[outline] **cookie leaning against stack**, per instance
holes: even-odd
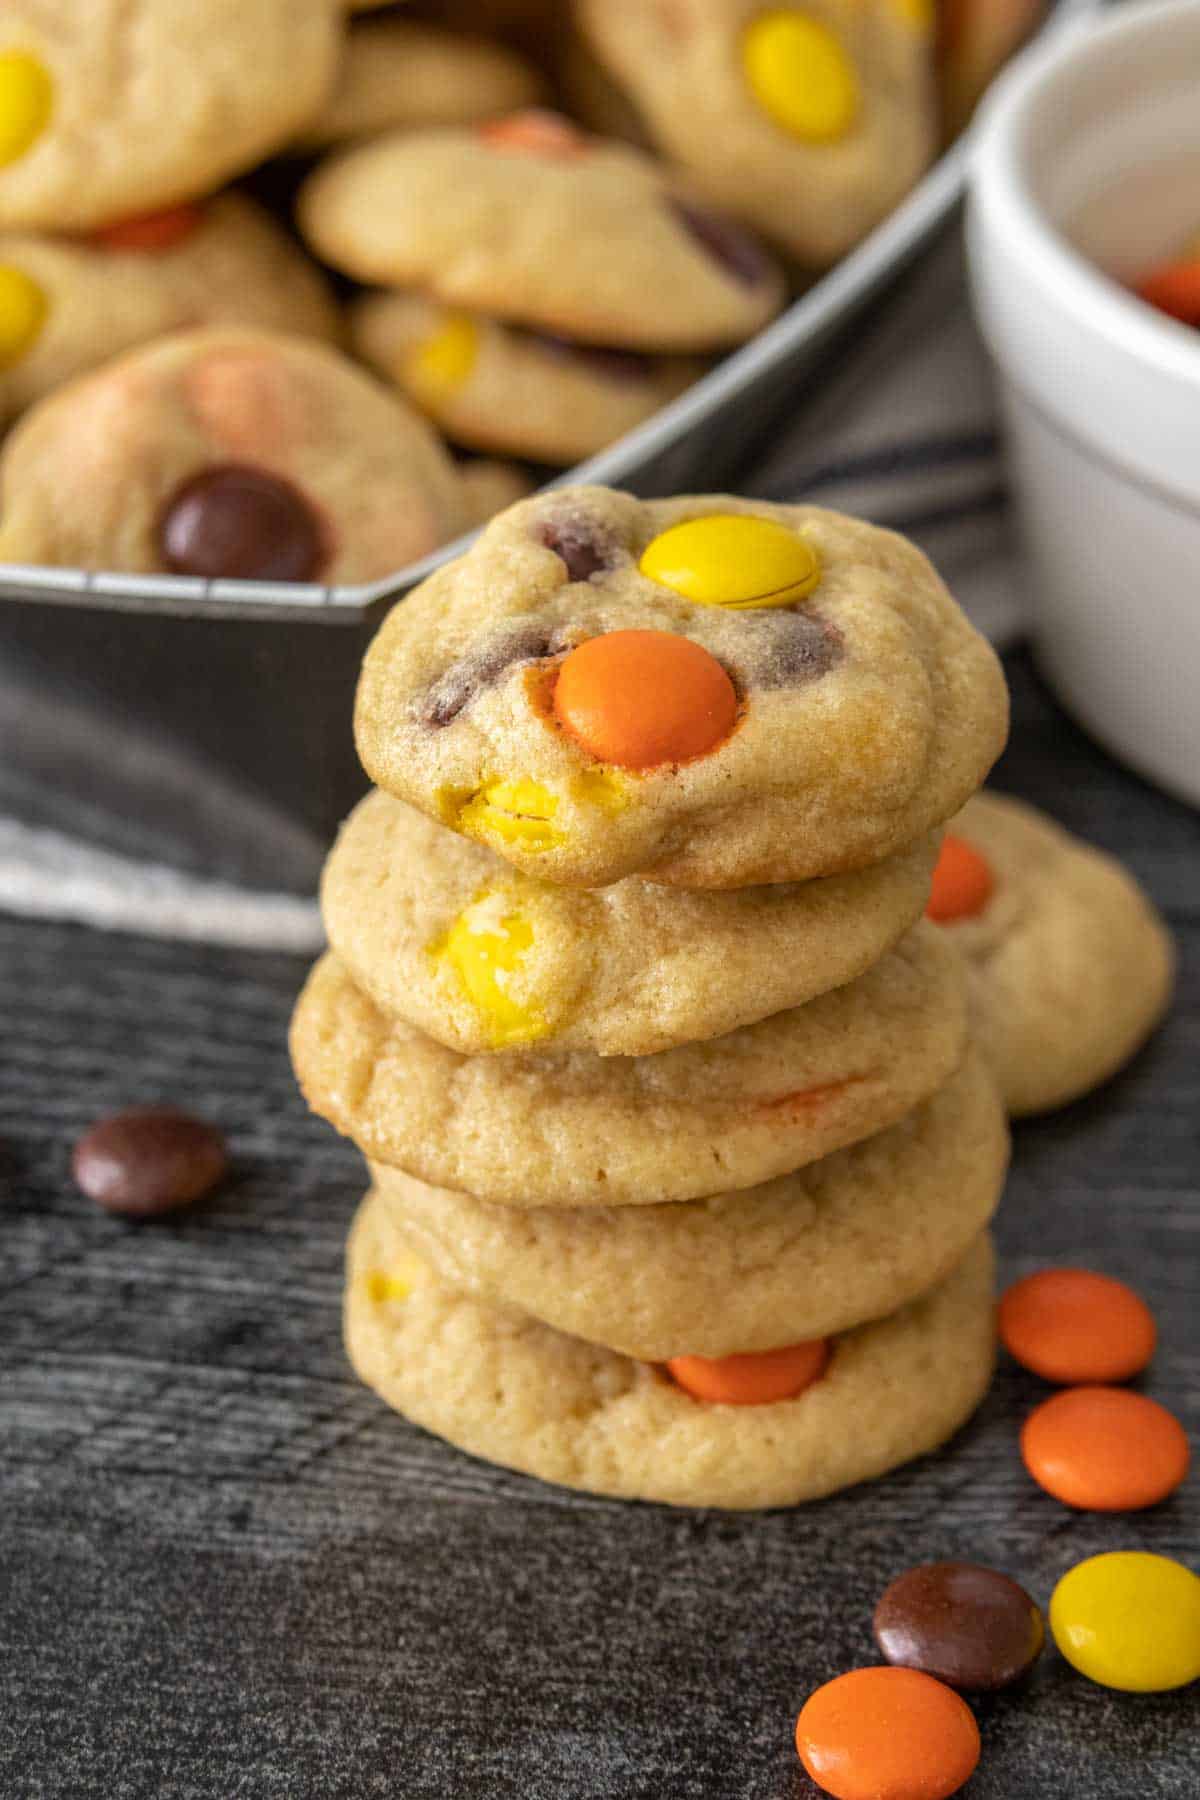
[[[475,548],[394,610],[367,656],[356,709],[359,753],[381,786],[348,821],[327,865],[322,901],[331,944],[296,1007],[292,1055],[308,1101],[364,1149],[375,1183],[350,1240],[346,1340],[357,1371],[396,1409],[473,1453],[573,1487],[688,1505],[788,1505],[878,1474],[945,1441],[980,1400],[992,1361],[990,1220],[1007,1166],[1007,1128],[993,1080],[968,1041],[963,960],[922,914],[940,825],[977,788],[1003,743],[1007,703],[998,665],[919,554],[896,536],[822,510],[710,498],[644,503],[602,489],[576,489],[535,497],[498,518]]]

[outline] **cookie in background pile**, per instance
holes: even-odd
[[[576,1488],[690,1505],[792,1504],[879,1473],[944,1441],[979,1401],[992,1364],[990,1220],[1007,1166],[1007,1129],[993,1081],[967,1039],[965,965],[941,932],[921,919],[939,824],[980,782],[1003,742],[1007,702],[997,664],[918,553],[895,536],[815,508],[759,506],[725,497],[644,503],[600,489],[573,489],[522,502],[390,616],[365,664],[356,719],[360,755],[382,785],[350,819],[328,863],[322,898],[331,944],[296,1007],[292,1052],[305,1095],[368,1154],[374,1185],[350,1240],[345,1331],[357,1371],[399,1411],[474,1453]]]
[[[0,453],[0,560],[102,569],[278,581],[361,582],[383,577],[467,528],[466,502],[456,468],[431,429],[398,398],[331,346],[300,338],[232,330],[176,334],[140,348],[56,392],[24,415]]]
[[[1029,806],[989,791],[974,798],[951,823],[935,875],[929,914],[966,958],[976,1037],[998,1080],[1009,1113],[1036,1114],[1065,1104],[1108,1080],[1140,1048],[1167,1008],[1174,972],[1174,951],[1169,932],[1134,878],[1112,858],[1083,843]]]

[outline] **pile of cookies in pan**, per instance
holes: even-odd
[[[794,288],[835,261],[895,205],[933,157],[944,131],[935,72],[959,115],[1030,14],[992,19],[986,0],[944,4],[940,40],[928,0],[716,0],[457,0],[387,7],[355,20],[338,0],[87,0],[8,0],[0,16],[0,428],[12,427],[0,461],[0,560],[151,573],[350,583],[380,578],[459,534],[533,487],[532,471],[507,461],[456,462],[445,444],[545,466],[582,460],[638,425],[769,320]],[[256,171],[254,186],[294,209],[306,248],[249,192],[224,185]]]
[[[293,1058],[308,1102],[362,1148],[374,1183],[351,1234],[346,1310],[347,1347],[360,1375],[400,1412],[475,1454],[575,1488],[679,1504],[748,1507],[797,1503],[878,1474],[947,1440],[978,1403],[992,1371],[992,1255],[986,1230],[1007,1170],[1008,1128],[994,1078],[971,1034],[964,960],[925,912],[943,823],[970,799],[1004,744],[1008,704],[999,665],[919,552],[896,535],[821,509],[713,497],[643,503],[601,488],[570,488],[523,501],[493,521],[478,544],[394,609],[367,654],[358,693],[355,737],[375,789],[342,828],[321,894],[330,950],[313,971],[294,1015]]]

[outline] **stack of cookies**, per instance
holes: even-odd
[[[356,705],[358,751],[378,787],[350,818],[328,863],[322,897],[331,950],[311,974],[293,1022],[293,1057],[308,1101],[364,1150],[374,1183],[350,1238],[346,1323],[348,1350],[362,1378],[403,1414],[473,1453],[572,1487],[680,1504],[749,1507],[797,1503],[880,1473],[946,1440],[983,1395],[992,1363],[991,1253],[986,1232],[1007,1165],[1007,1127],[993,1080],[969,1042],[963,964],[946,935],[923,920],[940,826],[978,787],[1004,740],[1007,701],[999,666],[918,551],[898,536],[827,511],[708,497],[644,503],[600,488],[542,494],[501,514],[469,554],[440,571],[390,616],[367,656]]]

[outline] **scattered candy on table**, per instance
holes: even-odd
[[[1012,1285],[1001,1298],[997,1322],[1002,1344],[1019,1363],[1047,1380],[1064,1384],[1109,1383],[1126,1380],[1145,1368],[1154,1353],[1156,1334],[1152,1313],[1138,1295],[1122,1282],[1084,1269],[1060,1268],[1042,1270]]]
[[[97,1121],[76,1144],[72,1161],[73,1174],[81,1190],[105,1210],[133,1218],[153,1217],[182,1208],[210,1193],[225,1176],[228,1160],[224,1139],[217,1129],[202,1119],[170,1105],[129,1108]]]
[[[988,1691],[1006,1687],[1026,1676],[1043,1650],[1046,1632],[1040,1609],[1021,1585],[1002,1573],[974,1563],[947,1560],[911,1568],[895,1578],[880,1598],[873,1619],[874,1637],[889,1663],[922,1671],[954,1687],[970,1691]]]
[[[1050,1601],[1050,1625],[1058,1650],[1078,1671],[1096,1683],[1129,1692],[1158,1692],[1184,1686],[1200,1677],[1200,1579],[1177,1560],[1141,1551],[1118,1551],[1094,1556],[1074,1566],[1057,1584]]]
[[[819,1786],[838,1800],[947,1800],[971,1777],[980,1757],[980,1734],[970,1707],[950,1687],[919,1671],[887,1665],[863,1668],[841,1675],[815,1691],[802,1708],[796,1726],[796,1746],[805,1770]]]
[[[1145,1509],[1166,1499],[1185,1480],[1190,1452],[1183,1428],[1169,1411],[1148,1397],[1119,1387],[1082,1386],[1065,1389],[1046,1401],[1027,1417],[1021,1433],[1021,1453],[1030,1474],[1049,1494],[1079,1510],[1113,1512]]]

